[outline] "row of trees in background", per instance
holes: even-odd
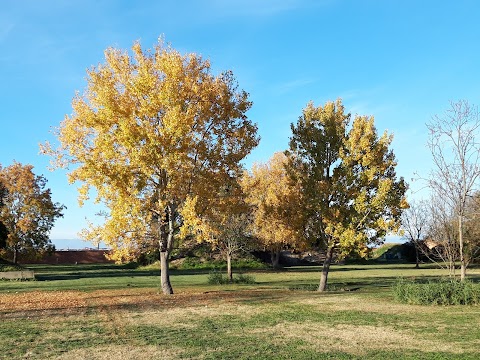
[[[240,251],[255,246],[271,252],[273,267],[277,266],[282,249],[321,249],[326,253],[318,290],[325,291],[331,262],[352,254],[366,256],[370,246],[380,244],[388,233],[397,232],[401,225],[405,237],[416,246],[418,266],[421,255],[446,265],[453,274],[459,261],[461,280],[465,278],[467,265],[480,254],[480,228],[477,220],[480,216],[480,192],[476,186],[480,175],[480,152],[475,137],[480,125],[478,110],[464,101],[454,103],[444,117],[435,116],[428,126],[430,133],[430,147],[436,167],[427,181],[433,193],[431,201],[412,202],[409,207],[405,198],[407,184],[395,172],[396,160],[391,148],[392,134],[378,134],[372,117],[348,114],[340,100],[320,106],[309,103],[291,129],[289,148],[281,153],[275,153],[267,163],[256,163],[249,172],[243,168],[242,161],[258,143],[257,126],[246,116],[251,104],[245,91],[240,90],[231,71],[212,76],[209,62],[194,54],[182,55],[161,41],[152,51],[144,51],[138,42],[133,45],[133,55],[111,48],[105,52],[106,62],[88,71],[88,84],[84,93],[75,97],[72,104],[74,112],[62,122],[56,132],[60,144],[58,149],[44,143],[42,150],[54,158],[56,166],[70,168],[69,182],[82,182],[79,197],[80,203],[84,203],[93,187],[97,200],[106,206],[105,223],[83,230],[83,238],[95,242],[103,241],[112,248],[112,258],[120,262],[134,260],[148,249],[156,248],[160,254],[162,291],[167,294],[173,293],[169,275],[169,260],[175,245],[207,242],[223,254],[227,262],[228,277],[232,279],[231,259]],[[34,174],[31,166],[16,163],[4,169],[0,168],[0,251],[11,253],[16,263],[18,251],[34,252],[51,247],[48,235],[56,218],[62,216],[63,206],[52,202],[45,178]]]
[[[429,145],[433,158],[435,167],[427,180],[431,193],[431,199],[413,202],[403,215],[403,226],[405,237],[415,245],[417,253],[417,266],[420,255],[447,267],[453,277],[458,263],[460,263],[460,279],[465,280],[468,265],[474,260],[480,256],[480,190],[478,186],[480,174],[480,151],[479,136],[480,121],[478,109],[465,101],[451,102],[451,107],[441,116],[435,116],[427,126],[430,132]]]
[[[43,150],[55,158],[59,166],[72,166],[69,175],[70,182],[81,181],[80,201],[87,199],[90,187],[96,190],[96,199],[108,208],[104,225],[92,227],[83,234],[85,238],[96,241],[101,240],[113,248],[116,260],[129,260],[148,242],[156,241],[160,252],[162,289],[165,294],[174,293],[169,278],[168,263],[175,241],[206,241],[223,250],[228,260],[239,245],[239,238],[256,237],[278,258],[279,250],[286,246],[322,247],[327,253],[319,290],[325,290],[330,263],[334,255],[342,256],[353,251],[365,254],[367,244],[379,242],[386,233],[398,229],[401,209],[405,207],[405,181],[396,179],[394,154],[389,148],[392,138],[388,133],[378,136],[372,117],[356,116],[352,123],[340,100],[317,107],[309,103],[293,128],[289,150],[272,158],[269,163],[255,165],[251,172],[244,172],[242,161],[258,143],[257,128],[246,116],[251,104],[245,91],[240,91],[231,71],[212,76],[209,62],[194,54],[183,55],[161,42],[151,51],[143,51],[139,43],[134,43],[132,56],[117,49],[109,49],[105,52],[106,62],[88,71],[88,84],[85,92],[73,100],[73,115],[66,117],[56,132],[60,145],[57,149],[46,144]]]

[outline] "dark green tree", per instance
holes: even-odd
[[[408,206],[404,197],[406,186],[403,179],[397,180],[395,170],[396,162],[394,154],[389,148],[393,137],[385,133],[380,137],[377,133],[373,117],[357,116],[349,126],[350,114],[346,114],[342,102],[338,100],[318,107],[310,103],[303,111],[296,124],[291,124],[292,134],[289,145],[287,170],[292,182],[300,186],[303,230],[306,238],[312,243],[318,244],[325,249],[326,255],[319,287],[319,291],[326,290],[328,273],[333,256],[343,257],[355,251],[362,256],[367,254],[369,244],[382,242],[387,233],[398,230],[402,209]]]

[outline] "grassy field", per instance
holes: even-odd
[[[480,355],[480,307],[460,306],[443,307],[402,305],[393,300],[391,286],[398,277],[439,277],[443,272],[432,267],[416,270],[410,265],[365,265],[333,266],[329,279],[333,291],[323,294],[305,290],[315,287],[319,278],[319,267],[288,268],[282,271],[248,271],[256,280],[256,285],[207,285],[208,271],[173,271],[172,282],[176,294],[171,296],[160,295],[158,271],[150,269],[134,269],[113,265],[31,266],[38,275],[38,280],[25,282],[5,281],[0,283],[0,358],[11,359],[289,359],[478,359]],[[474,280],[480,280],[480,269],[470,271]]]

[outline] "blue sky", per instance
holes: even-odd
[[[232,69],[241,87],[250,93],[253,106],[248,116],[258,124],[262,141],[246,161],[248,168],[253,161],[266,161],[274,152],[286,149],[290,132],[290,123],[295,122],[308,101],[313,100],[317,105],[342,97],[347,110],[353,114],[374,115],[379,132],[386,129],[395,135],[393,148],[398,160],[398,175],[405,176],[414,192],[423,186],[419,181],[410,182],[416,171],[426,177],[432,166],[429,152],[426,146],[427,134],[425,123],[448,108],[449,101],[463,99],[479,105],[480,25],[480,1],[421,0],[218,0],[138,1],[90,0],[74,1],[2,0],[0,5],[0,165],[7,166],[14,161],[33,164],[35,172],[47,178],[55,200],[66,205],[65,217],[57,221],[51,236],[58,248],[72,244],[58,239],[74,239],[86,224],[85,217],[94,221],[96,209],[91,203],[79,209],[76,199],[76,187],[67,183],[65,171],[48,171],[49,158],[39,155],[38,144],[46,140],[55,141],[50,132],[71,110],[71,100],[75,93],[85,88],[86,69],[103,62],[103,51],[110,46],[128,49],[135,40],[140,40],[144,48],[151,48],[160,36],[181,52],[196,52],[211,60],[214,72]]]

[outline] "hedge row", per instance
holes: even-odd
[[[398,301],[409,304],[424,305],[476,305],[480,304],[480,285],[469,281],[460,282],[454,279],[446,279],[431,281],[425,283],[421,283],[410,280],[401,279],[394,285],[394,291],[395,297]]]

